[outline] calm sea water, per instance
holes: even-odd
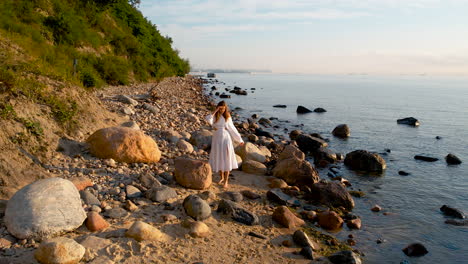
[[[277,117],[281,121],[273,121],[292,130],[294,125],[303,124],[302,130],[309,133],[316,132],[329,139],[329,149],[345,154],[357,149],[362,149],[383,153],[385,149],[391,149],[391,153],[383,157],[387,162],[387,169],[382,176],[358,175],[342,166],[342,176],[350,180],[355,190],[360,189],[368,195],[363,198],[355,198],[356,204],[355,213],[362,217],[363,230],[350,231],[346,228],[336,235],[343,240],[352,232],[357,242],[356,247],[365,253],[365,263],[399,263],[404,260],[414,263],[468,263],[468,227],[458,227],[445,224],[446,217],[438,210],[445,203],[468,213],[468,77],[449,77],[409,76],[383,77],[357,75],[329,76],[263,74],[258,75],[238,74],[219,74],[216,78],[231,87],[235,85],[249,90],[249,96],[234,96],[227,100],[231,106],[237,106],[245,109],[237,112],[244,117],[256,113],[262,117]],[[430,252],[421,258],[408,258],[401,249],[413,242],[422,242]],[[351,137],[345,141],[330,135],[335,125],[347,123],[351,129]],[[299,104],[311,109],[322,107],[329,111],[323,114],[312,113],[298,116],[295,111]],[[414,116],[422,123],[416,128],[397,124],[396,119]],[[453,153],[464,161],[461,165],[448,166],[443,158],[449,153]],[[433,163],[417,161],[412,158],[417,154],[427,154],[441,159]],[[392,214],[373,213],[369,210],[376,203]],[[411,172],[410,176],[398,176],[399,169]],[[286,104],[286,109],[272,108],[276,104]],[[327,178],[326,171],[321,171],[321,178]],[[385,240],[382,244],[375,243],[379,239]],[[283,130],[279,129],[273,133],[281,134]],[[256,88],[255,93],[250,93],[250,88]],[[442,140],[436,140],[435,136],[441,136]],[[289,119],[290,123],[279,122]]]

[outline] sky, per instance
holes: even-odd
[[[142,0],[140,9],[144,15],[154,23],[162,34],[170,36],[174,41],[173,46],[180,51],[181,57],[188,58],[193,68],[252,69],[267,69],[279,73],[347,74],[351,73],[384,74],[432,74],[449,75],[468,74],[468,0]]]

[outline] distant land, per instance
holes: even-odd
[[[193,69],[192,72],[201,72],[220,73],[272,73],[272,71],[271,70],[257,69]]]

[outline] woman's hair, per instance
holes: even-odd
[[[222,101],[217,104],[217,107],[224,106],[226,107],[226,109],[223,114],[222,114],[225,119],[226,120],[231,117],[228,106],[227,105],[225,101]],[[221,115],[220,111],[216,112],[215,117],[215,124],[218,121]]]

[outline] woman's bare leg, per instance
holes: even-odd
[[[222,185],[221,184],[223,183],[224,179],[224,172],[223,171],[219,171],[220,179],[218,182],[218,184]]]
[[[225,178],[224,186],[222,187],[226,188],[228,187],[229,173],[230,173],[229,171],[225,171],[224,174],[225,174],[224,178]]]

